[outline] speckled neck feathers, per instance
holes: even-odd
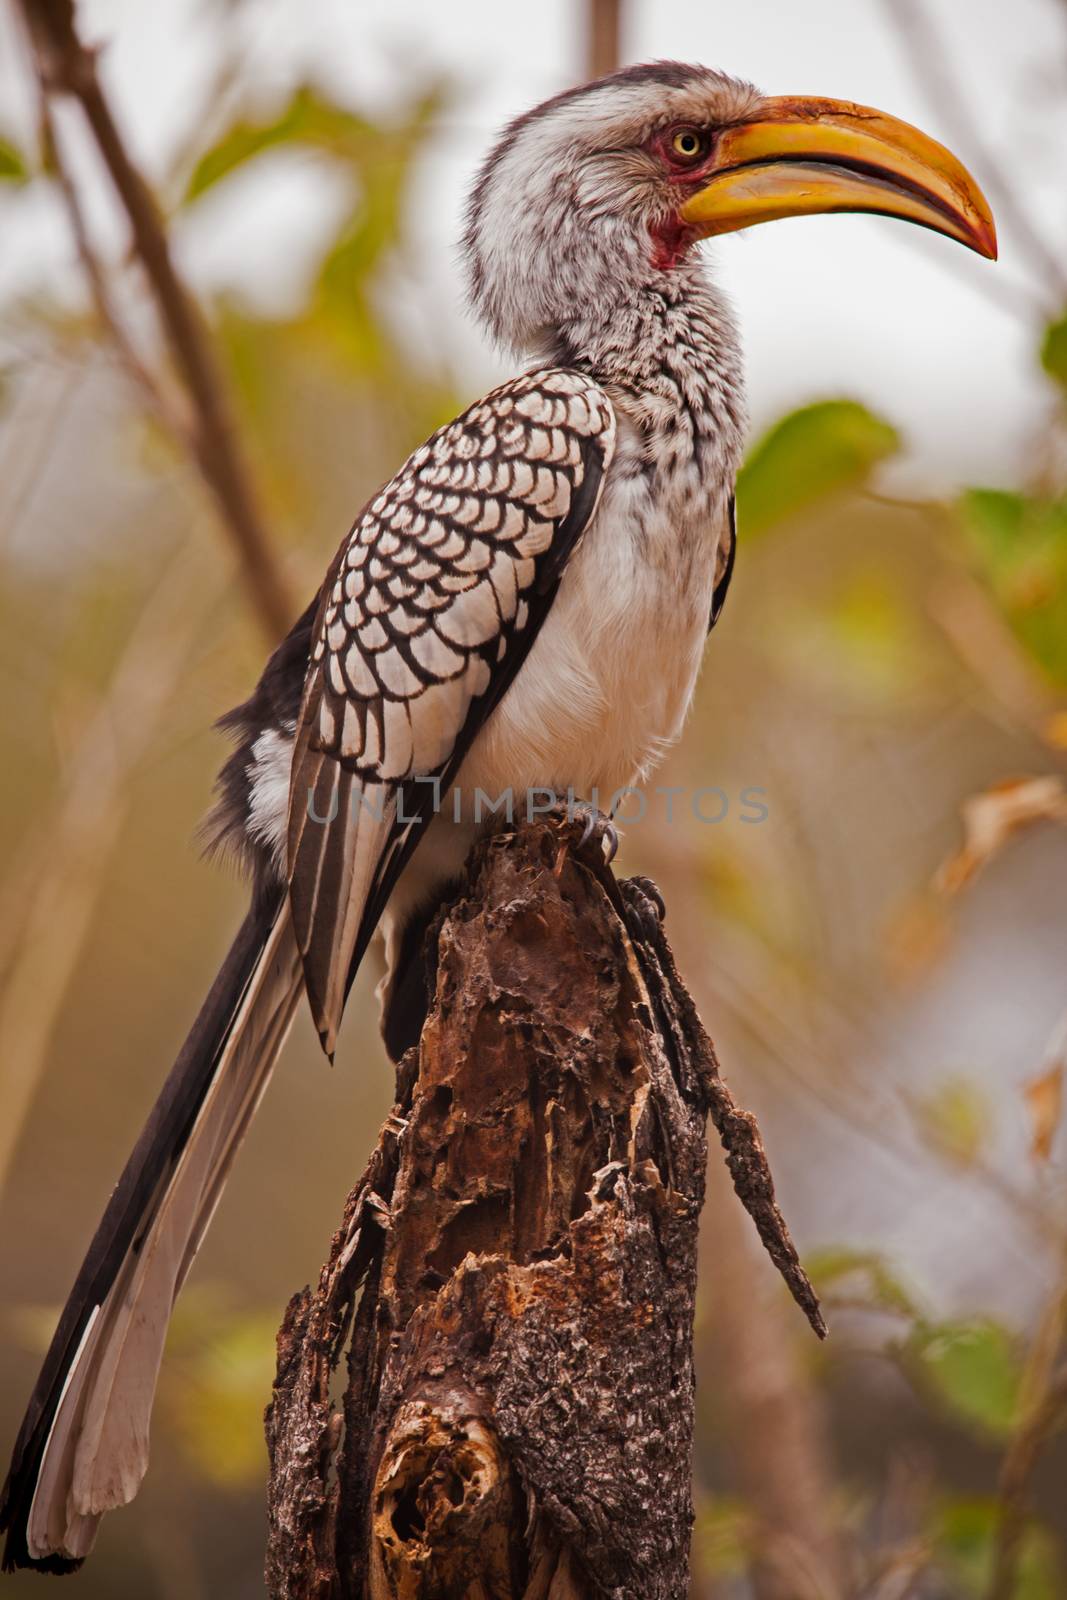
[[[470,305],[478,320],[502,347],[515,355],[577,368],[595,377],[648,438],[649,448],[664,466],[693,464],[718,486],[730,481],[739,461],[745,413],[739,342],[732,313],[692,250],[659,266],[656,235],[676,214],[677,200],[648,141],[656,129],[678,117],[713,126],[743,115],[759,97],[752,87],[717,73],[672,63],[653,63],[562,95],[511,123],[490,153],[471,191],[464,242]]]
[[[668,272],[649,271],[647,280],[624,286],[614,299],[588,302],[537,341],[536,357],[587,372],[600,382],[619,411],[631,417],[645,441],[646,465],[666,473],[693,468],[710,492],[731,488],[740,459],[746,423],[744,383],[739,337],[730,309],[708,280],[698,259],[689,259]]]

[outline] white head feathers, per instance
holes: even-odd
[[[654,277],[650,230],[677,203],[660,165],[645,144],[659,129],[680,121],[718,127],[748,116],[761,97],[752,86],[703,67],[661,62],[625,69],[594,84],[567,91],[517,118],[508,126],[483,165],[470,195],[464,243],[472,308],[502,345],[516,351],[551,348],[553,335],[573,321],[586,322],[594,304],[651,284]]]

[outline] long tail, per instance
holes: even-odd
[[[9,1530],[2,1565],[60,1573],[75,1569],[91,1548],[102,1513],[132,1500],[147,1468],[150,1415],[171,1308],[213,1214],[232,1161],[264,1090],[292,1020],[301,987],[300,966],[285,901],[280,891],[272,903],[250,910],[190,1032],[104,1213],[59,1322],[21,1428],[0,1503],[0,1528]]]

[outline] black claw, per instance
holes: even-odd
[[[577,845],[578,852],[583,850],[594,840],[596,848],[600,849],[608,866],[612,863],[618,851],[619,841],[618,832],[612,820],[588,802],[576,801],[570,807],[569,816],[573,821],[584,816],[584,826]]]
[[[628,880],[629,884],[638,888],[654,907],[657,915],[658,921],[662,923],[666,917],[666,905],[661,892],[653,879],[643,875],[636,875]]]
[[[623,894],[627,925],[632,937],[645,942],[654,938],[665,915],[665,905],[661,894],[653,881],[644,877],[634,877],[623,881],[620,885]]]

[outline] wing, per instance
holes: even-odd
[[[478,731],[517,673],[552,603],[567,560],[594,512],[614,446],[615,420],[609,401],[591,380],[571,370],[549,369],[506,383],[430,439],[366,508],[336,557],[323,589],[294,749],[289,807],[288,872],[293,919],[311,1008],[325,1048],[332,1053],[349,986],[394,885]]]
[[[734,567],[736,547],[736,517],[735,496],[731,494],[728,501],[727,524],[717,548],[715,580],[708,626],[709,633],[717,622],[724,606]]]

